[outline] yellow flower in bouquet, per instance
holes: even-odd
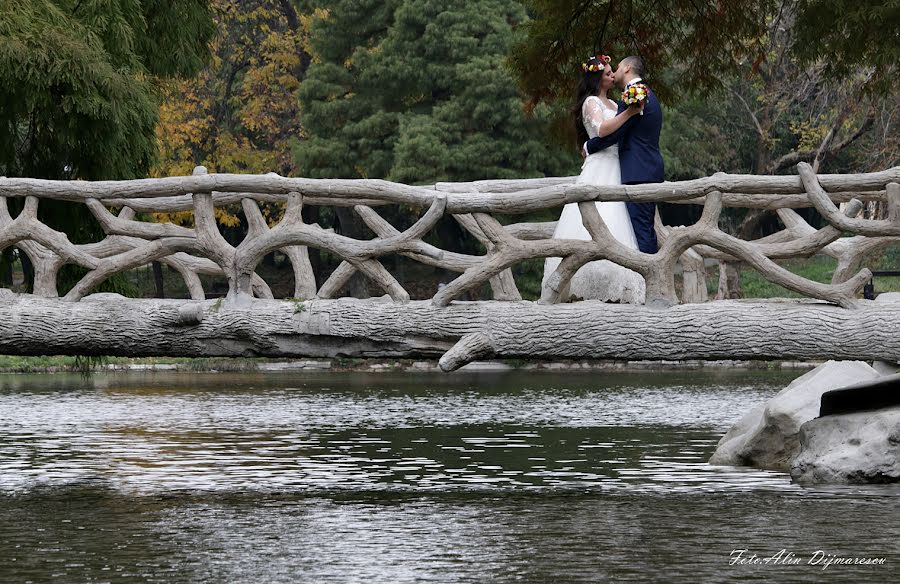
[[[622,94],[622,101],[627,105],[635,105],[646,99],[649,94],[649,90],[646,85],[640,83],[636,83],[625,88]],[[643,115],[643,110],[640,114]]]

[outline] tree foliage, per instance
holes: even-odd
[[[791,52],[802,40],[800,32],[801,21],[793,10],[785,8],[771,23],[763,40],[764,54],[753,72],[747,65],[722,81],[732,98],[734,119],[742,119],[753,147],[749,171],[759,174],[774,174],[791,168],[801,161],[809,162],[817,169],[832,161],[873,127],[877,108],[883,100],[879,95],[869,95],[859,90],[872,78],[872,69],[859,68],[840,75],[831,61],[808,63],[790,58]]]
[[[513,40],[513,28],[528,18],[520,3],[507,0],[393,0],[386,2],[342,0],[334,3],[312,23],[311,44],[315,58],[300,89],[306,138],[296,146],[298,169],[306,176],[384,178],[411,183],[436,181],[533,176],[561,172],[571,160],[560,148],[546,144],[543,121],[525,117],[523,101],[505,61]]]
[[[743,58],[751,58],[758,53],[758,40],[765,32],[766,19],[773,13],[774,1],[748,2],[741,0],[660,0],[651,3],[634,0],[526,0],[533,18],[523,26],[524,37],[516,47],[510,59],[525,92],[535,102],[569,96],[574,79],[580,73],[580,64],[590,55],[602,52],[617,60],[629,55],[643,56],[656,93],[664,100],[672,97],[676,82],[680,88],[685,81],[700,87],[716,86],[717,75],[733,69],[733,64]],[[690,73],[676,80],[661,74],[677,65]]]
[[[208,65],[194,78],[169,83],[157,134],[162,156],[153,173],[161,176],[190,174],[194,166],[203,164],[212,172],[238,172],[291,174],[294,168],[289,143],[300,134],[298,88],[309,61],[306,47],[308,18],[298,14],[290,2],[277,0],[212,0],[217,34],[210,46],[212,57]]]
[[[205,3],[198,0],[131,0],[113,3],[103,0],[21,0],[5,2],[0,14],[0,172],[8,176],[97,179],[145,177],[156,154],[155,134],[158,106],[158,79],[192,73],[203,60],[212,28]]]
[[[413,184],[484,179],[569,174],[577,168],[577,153],[548,142],[545,115],[527,116],[513,75],[505,63],[515,38],[514,28],[528,19],[525,10],[517,0],[341,0],[307,3],[307,10],[320,9],[309,30],[313,60],[300,89],[304,137],[295,147],[298,173],[315,178],[383,178]],[[431,236],[440,247],[475,253],[478,246],[451,220],[441,220]],[[419,273],[399,262],[390,266],[402,280],[410,279],[412,294],[432,294],[438,275]],[[355,237],[370,236],[351,212],[337,208],[335,228],[343,234]],[[404,208],[380,209],[385,218],[401,228],[415,212]],[[328,219],[324,211],[318,220],[325,225]],[[433,288],[419,293],[416,287]]]
[[[213,29],[206,1],[198,0],[4,0],[0,6],[0,175],[56,179],[126,179],[146,176],[157,154],[155,131],[158,118],[160,83],[165,78],[190,75],[204,62]],[[67,233],[73,242],[82,243],[102,238],[102,231],[84,206],[45,200],[38,209],[43,223]],[[68,265],[61,279],[62,292],[78,275],[78,269]],[[5,250],[0,264],[11,261],[11,250]],[[12,200],[13,213],[22,201]]]
[[[721,86],[721,78],[748,66],[752,71],[768,59],[766,40],[770,24],[788,12],[795,14],[798,40],[785,56],[804,66],[825,60],[836,75],[858,68],[871,69],[870,86],[885,89],[891,86],[891,74],[900,60],[900,4],[895,0],[762,0],[754,3],[741,0],[660,0],[648,3],[635,0],[527,0],[527,5],[534,18],[523,26],[525,35],[510,59],[525,91],[535,102],[567,95],[578,65],[586,56],[601,51],[619,58],[632,54],[643,56],[660,98],[670,101],[686,89],[709,89]],[[676,69],[680,74],[676,77],[661,74]]]
[[[797,12],[796,37],[793,53],[805,64],[825,61],[831,75],[844,76],[861,69],[872,73],[869,88],[875,91],[887,91],[896,86],[897,67],[900,62],[900,0],[796,0],[795,7]]]
[[[309,63],[307,33],[309,17],[299,13],[288,0],[212,0],[217,34],[209,47],[213,58],[194,78],[168,83],[157,132],[161,156],[153,171],[154,176],[190,175],[195,165],[205,165],[210,172],[278,173],[286,176],[293,174],[295,169],[290,145],[300,134],[298,87]],[[217,219],[224,227],[236,227],[240,224],[239,209],[216,208]],[[185,224],[193,221],[191,212],[156,214],[155,219]],[[278,215],[277,205],[264,205],[263,212],[271,219]]]

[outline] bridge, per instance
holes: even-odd
[[[817,175],[808,164],[799,163],[797,176],[717,175],[696,180],[625,186],[581,185],[566,177],[410,186],[386,181],[290,178],[273,175],[210,174],[198,166],[192,176],[120,181],[60,181],[0,177],[0,251],[12,245],[28,256],[35,269],[33,295],[0,288],[0,354],[26,355],[59,354],[140,356],[439,357],[447,372],[478,358],[737,359],[900,359],[900,303],[877,303],[860,297],[873,272],[863,265],[879,250],[900,243],[900,167],[864,174]],[[687,227],[656,226],[661,249],[653,255],[626,248],[612,237],[592,201],[676,202],[704,206],[699,221]],[[647,283],[646,305],[619,305],[590,301],[563,303],[568,283],[581,265],[602,258],[641,273]],[[707,301],[704,259],[744,262],[769,280],[804,297],[764,301]],[[90,292],[112,275],[155,262],[166,263],[183,277],[191,299],[133,299]],[[38,220],[39,202],[48,198],[85,204],[107,234],[102,241],[78,245]],[[393,254],[460,274],[428,300],[413,299],[378,259]],[[725,233],[718,225],[722,207],[762,208],[776,211],[785,229],[750,242]],[[577,202],[591,241],[552,239],[554,222],[503,223],[498,219],[561,206]],[[351,207],[377,237],[354,239],[303,221],[302,206]],[[546,257],[563,258],[537,302],[523,301],[510,268],[521,261]],[[482,256],[438,249],[423,240],[444,215],[450,215],[487,250]],[[292,263],[295,279],[294,297],[279,300],[255,270],[265,255],[280,250]],[[790,272],[776,261],[821,253],[839,261],[831,284],[817,283]],[[236,247],[227,242],[216,225],[215,208],[239,202],[248,222],[248,234]],[[335,298],[357,271],[385,292],[385,297],[369,299]],[[309,258],[309,247],[339,256],[342,264],[318,287]],[[384,205],[404,205],[421,211],[418,221],[401,232],[377,212]],[[169,213],[192,210],[194,227],[138,221],[137,213]],[[57,273],[66,263],[85,267],[88,273],[62,297],[57,294]],[[226,298],[207,301],[200,274],[225,277],[229,286]],[[885,201],[888,217],[880,220],[857,217],[866,201]],[[259,209],[259,202],[283,203],[283,217],[270,228]],[[815,230],[793,209],[814,207],[828,225]],[[465,294],[489,284],[493,300],[464,301]],[[24,197],[23,209],[13,218],[7,200]],[[681,296],[676,292],[676,273],[681,280]]]

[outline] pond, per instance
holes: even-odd
[[[670,372],[520,371],[501,372],[413,373],[227,373],[144,372],[98,374],[89,379],[65,375],[0,375],[0,582],[568,582],[893,581],[900,575],[900,489],[891,486],[806,488],[791,484],[787,474],[707,465],[719,437],[750,408],[771,396],[801,372],[714,370]],[[830,556],[886,559],[882,565],[824,565]]]

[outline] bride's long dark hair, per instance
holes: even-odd
[[[582,66],[583,72],[579,83],[576,90],[575,102],[571,110],[571,112],[576,132],[577,142],[577,146],[580,150],[582,144],[589,138],[582,120],[582,109],[585,99],[590,96],[598,94],[601,84],[602,79],[607,62],[601,59],[600,56],[595,56],[586,61]]]

